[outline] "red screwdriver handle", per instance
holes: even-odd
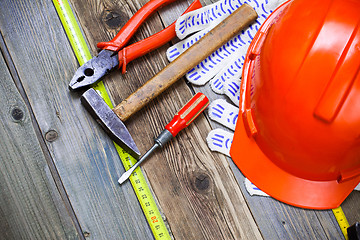
[[[175,137],[181,130],[185,128],[209,105],[209,99],[202,93],[197,93],[180,111],[176,114],[169,124],[168,124],[164,127]]]

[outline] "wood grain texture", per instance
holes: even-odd
[[[79,239],[76,230],[57,189],[36,135],[31,119],[29,111],[22,97],[18,91],[2,56],[0,54],[0,137],[1,135],[0,147],[0,239]]]
[[[67,86],[78,65],[53,6],[51,2],[42,0],[26,1],[3,0],[1,4],[0,15],[0,30],[14,63],[26,96],[30,103],[39,128],[46,142],[46,148],[60,176],[67,195],[81,228],[83,234],[78,235],[65,209],[38,144],[31,141],[35,137],[26,106],[14,86],[8,89],[9,74],[1,72],[0,90],[1,94],[0,135],[7,141],[1,142],[0,185],[0,239],[70,239],[74,238],[99,239],[154,239],[129,182],[119,186],[116,179],[125,171],[111,141],[80,104],[79,97],[81,93],[70,93]],[[220,127],[202,115],[166,146],[151,157],[143,166],[167,223],[175,239],[273,239],[343,239],[342,234],[331,211],[314,211],[295,208],[266,197],[250,197],[245,190],[242,174],[229,158],[209,151],[204,139],[211,128]],[[150,104],[132,117],[125,123],[142,153],[151,147],[154,136],[158,135],[176,112],[191,98],[193,90],[204,92],[210,99],[219,98],[207,86],[199,88],[190,88],[181,79]],[[148,1],[72,0],[71,3],[94,55],[97,51],[96,43],[110,40],[135,12]],[[118,70],[104,78],[114,103],[119,103],[168,64],[165,55],[167,45],[130,63],[127,67],[128,72],[123,76]],[[174,21],[191,2],[182,0],[165,7],[147,20],[130,42],[135,42],[159,31]],[[353,192],[342,206],[350,224],[359,220],[359,194]],[[19,106],[24,113],[24,120],[13,122],[10,106]]]
[[[341,205],[345,215],[348,221],[350,226],[356,223],[356,222],[360,222],[360,191],[353,191]]]
[[[79,99],[80,93],[71,93],[68,89],[68,84],[78,65],[53,5],[51,1],[36,0],[32,1],[9,1],[1,2],[0,17],[0,29],[10,53],[25,92],[26,93],[43,136],[50,132],[56,132],[58,136],[46,142],[48,149],[63,182],[64,187],[80,224],[84,236],[88,239],[154,239],[130,184],[118,185],[117,180],[124,170],[113,144],[81,105]]]
[[[231,171],[227,160],[221,156],[214,156],[209,150],[204,140],[206,134],[210,129],[208,122],[202,115],[165,147],[153,155],[142,165],[147,175],[150,183],[163,211],[175,239],[261,239],[260,233],[245,202],[239,187]],[[125,123],[142,153],[153,145],[153,137],[159,134],[175,113],[191,98],[192,94],[184,81],[179,81],[131,118]],[[124,75],[119,72],[113,72],[104,79],[106,84],[110,91],[115,103],[119,103],[166,65],[165,52],[167,45],[130,63],[127,68],[128,72]],[[106,41],[111,39],[114,35],[105,38],[108,32],[107,23],[93,16],[100,16],[102,11],[110,12],[125,8],[125,6],[142,6],[146,1],[133,2],[129,1],[118,1],[114,4],[104,1],[99,5],[108,7],[93,6],[86,1],[73,1],[74,7],[79,16],[82,8],[86,8],[88,15],[78,19],[87,34],[89,42]],[[163,28],[159,15],[153,15],[142,27],[134,37],[133,42],[157,32]],[[124,10],[117,12],[118,17],[127,19],[132,15],[126,15]],[[95,23],[90,26],[85,25],[89,19]],[[171,4],[164,9],[171,11]],[[102,27],[97,28],[100,23],[104,23]]]

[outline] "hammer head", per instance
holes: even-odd
[[[135,143],[123,122],[119,118],[113,111],[105,102],[99,94],[92,88],[89,88],[81,97],[81,102],[89,112],[104,129],[111,138],[116,143],[132,156],[137,159],[140,157],[140,153]]]

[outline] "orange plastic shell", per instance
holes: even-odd
[[[360,15],[360,1],[346,0],[294,0],[285,3],[272,13],[259,30],[250,46],[244,63],[240,97],[240,112],[230,153],[233,160],[245,176],[264,192],[281,201],[298,207],[314,209],[330,209],[338,207],[360,181]]]

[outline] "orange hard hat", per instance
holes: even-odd
[[[285,3],[273,12],[261,27],[254,38],[247,53],[243,69],[240,97],[240,112],[230,152],[232,158],[244,175],[258,187],[271,196],[283,202],[299,207],[315,209],[329,209],[338,207],[360,181],[360,13],[360,0],[293,0]]]

